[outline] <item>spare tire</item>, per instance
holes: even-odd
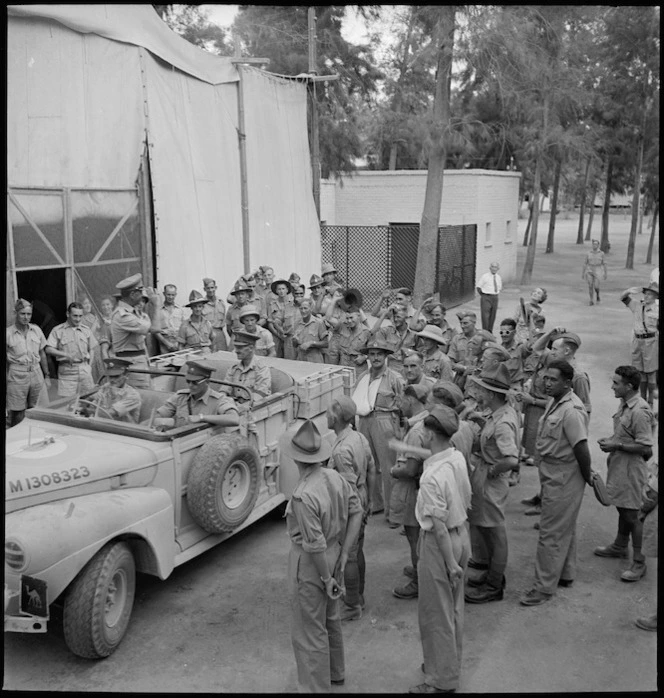
[[[202,446],[194,458],[187,480],[187,501],[190,512],[197,524],[210,533],[225,533],[234,530],[248,517],[253,509],[259,493],[259,479],[260,457],[254,448],[250,447],[240,434],[222,434],[211,438]]]

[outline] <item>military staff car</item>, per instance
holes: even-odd
[[[114,421],[101,411],[87,418],[76,407],[93,396],[93,392],[74,399],[61,398],[27,411],[25,420],[6,432],[5,632],[46,633],[53,604],[61,606],[65,643],[74,654],[88,658],[107,657],[118,647],[129,625],[138,571],[166,579],[175,568],[229,538],[287,500],[298,479],[296,463],[281,455],[279,439],[296,420],[313,419],[326,438],[334,437],[326,425],[325,410],[333,397],[350,393],[355,378],[351,368],[262,357],[272,373],[272,395],[254,401],[243,414],[239,432],[225,433],[223,428],[197,423],[162,430],[153,426],[155,411],[178,389],[185,387],[181,365],[193,352],[156,357],[150,370],[152,389],[140,389],[142,404],[139,424]],[[236,359],[230,352],[218,352],[204,357],[217,368],[211,379],[222,382],[227,369]]]

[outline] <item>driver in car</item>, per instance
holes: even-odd
[[[81,405],[80,412],[86,416],[94,415],[134,424],[138,423],[141,404],[141,396],[135,388],[127,384],[128,370],[132,364],[130,360],[114,357],[104,358],[105,374],[108,378],[108,382],[104,384],[90,400],[88,404]]]
[[[189,388],[180,390],[167,400],[165,404],[156,410],[155,426],[166,428],[179,427],[187,424],[205,422],[213,425],[227,427],[226,432],[235,431],[240,423],[238,411],[235,401],[226,394],[212,390],[210,386],[210,378],[214,370],[213,366],[204,361],[191,360],[186,362],[186,370],[185,379]]]

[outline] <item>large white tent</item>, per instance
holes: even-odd
[[[8,286],[11,296],[21,291],[21,279],[61,270],[68,298],[112,292],[115,283],[129,273],[142,270],[148,283],[177,283],[181,300],[207,276],[215,277],[223,294],[248,267],[270,264],[280,276],[296,271],[304,278],[320,270],[320,232],[312,193],[305,84],[244,65],[240,70],[231,59],[208,54],[172,32],[149,5],[9,5],[8,10],[8,191],[9,195]],[[241,138],[246,146],[246,197],[242,187]],[[239,98],[243,105],[244,129],[240,121]]]

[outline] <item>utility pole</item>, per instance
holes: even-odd
[[[308,89],[310,100],[311,128],[312,187],[317,216],[320,222],[320,160],[318,114],[315,88],[316,82],[327,82],[337,80],[339,75],[317,75],[316,24],[315,7],[309,6],[308,11],[308,38],[309,62],[307,74],[299,74],[296,78],[306,78],[308,82]]]
[[[318,219],[320,222],[320,158],[319,143],[318,120],[318,113],[314,81],[310,81],[308,87],[311,105],[312,133],[312,174],[313,194]],[[308,37],[309,59],[308,71],[311,76],[315,76],[317,73],[316,60],[317,56],[316,47],[316,22],[315,7],[308,7]]]
[[[243,264],[244,274],[250,273],[250,238],[249,215],[248,186],[246,149],[246,142],[242,64],[252,64],[265,65],[269,63],[269,58],[241,58],[240,38],[235,34],[234,39],[234,57],[231,62],[236,66],[238,73],[238,125],[237,129],[238,137],[240,168],[242,230],[243,238]]]

